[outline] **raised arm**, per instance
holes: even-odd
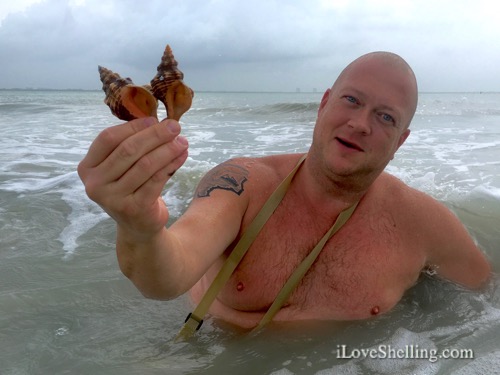
[[[169,216],[168,210],[159,196],[165,184],[171,176],[186,160],[188,144],[184,138],[179,136],[180,128],[179,123],[170,120],[160,123],[154,118],[142,118],[109,128],[100,133],[91,145],[87,154],[78,166],[78,173],[85,186],[88,196],[102,207],[117,222],[117,250],[120,267],[127,276],[150,273],[152,266],[159,257],[163,259],[169,254],[169,264],[173,265],[179,262],[175,250],[166,254],[160,251],[166,241],[168,248],[175,247],[175,239],[163,237],[163,230]]]
[[[224,252],[231,244],[238,235],[242,218],[246,208],[247,201],[246,197],[240,197],[223,190],[215,190],[209,196],[203,197],[198,196],[200,189],[199,187],[194,198],[187,211],[169,228],[163,228],[157,237],[153,236],[145,247],[143,243],[138,243],[134,238],[130,241],[126,232],[118,227],[117,253],[121,269],[125,275],[131,279],[136,286],[146,297],[158,299],[169,299],[177,297],[191,288],[205,273],[208,269]],[[211,180],[225,169],[227,165],[223,164],[207,174],[200,184],[204,184],[206,179]]]
[[[79,165],[78,171],[90,198],[98,203],[117,222],[117,238],[116,247],[119,264],[122,271],[144,295],[151,298],[166,299],[173,298],[185,292],[202,276],[205,271],[223,252],[238,234],[241,218],[246,208],[245,198],[220,189],[213,190],[206,198],[194,199],[186,214],[169,229],[165,227],[169,217],[168,209],[160,196],[163,188],[172,175],[187,159],[187,141],[179,136],[180,128],[176,121],[170,120],[160,123],[150,118],[136,120],[107,129],[100,134],[92,144],[88,153]],[[208,178],[218,179],[212,171]],[[219,168],[217,173],[222,174],[225,168]]]

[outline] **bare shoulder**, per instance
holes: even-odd
[[[423,231],[427,231],[430,235],[434,233],[436,237],[444,238],[443,230],[450,233],[464,232],[464,224],[460,221],[458,217],[445,203],[426,193],[411,187],[392,175],[384,174],[384,178],[386,182],[385,190],[388,197],[393,203],[398,211],[405,217],[409,219],[411,227],[415,229],[419,228]]]
[[[300,156],[299,154],[295,155],[279,155],[256,158],[241,157],[228,160],[218,165],[209,171],[201,180],[196,190],[195,195],[196,198],[209,197],[216,191],[224,191],[241,196],[246,191],[250,191],[255,189],[259,190],[267,184],[273,185],[274,180],[280,180],[286,172],[288,166],[293,164]]]
[[[464,226],[455,214],[442,202],[430,195],[409,186],[394,176],[384,173],[381,177],[379,188],[379,194],[383,194],[385,203],[391,208],[400,223],[405,224],[405,228],[410,232],[409,236],[419,237],[419,241],[430,247],[438,246],[439,242],[444,241],[450,241],[449,236],[457,236],[464,237],[466,233]]]
[[[443,211],[451,213],[441,202],[429,195],[423,192],[411,187],[396,177],[387,173],[383,173],[379,178],[377,182],[376,189],[377,195],[381,195],[385,201],[389,201],[389,205],[394,207],[398,211],[404,212],[405,216],[418,220],[428,216],[429,210],[434,210]]]
[[[193,199],[185,213],[169,228],[184,248],[190,250],[182,252],[188,257],[186,261],[193,272],[193,279],[199,280],[203,275],[237,239],[249,217],[253,216],[260,201],[266,198],[265,190],[272,186],[280,168],[279,166],[285,162],[279,157],[265,157],[263,158],[237,158],[228,160],[212,168],[200,181],[195,191]]]
[[[404,236],[411,241],[419,244],[420,249],[424,249],[431,259],[435,248],[442,248],[442,243],[449,243],[452,238],[463,237],[467,235],[463,225],[455,214],[442,203],[433,197],[423,192],[409,186],[394,176],[385,173],[382,174],[377,182],[375,194],[377,198],[375,200],[383,204],[392,214]]]
[[[249,174],[249,170],[246,162],[242,159],[233,159],[218,165],[209,171],[201,180],[195,192],[195,197],[199,198],[211,196],[212,192],[217,190],[221,190],[233,193],[239,196],[245,191],[245,185],[248,180]]]
[[[210,170],[200,181],[194,194],[194,198],[185,213],[169,228],[191,253],[193,257],[192,263],[198,271],[199,278],[208,268],[230,245],[237,237],[245,223],[256,213],[262,200],[266,199],[270,190],[278,184],[279,177],[289,161],[301,157],[272,156],[260,158],[237,158],[228,160]],[[198,261],[203,258],[203,262]]]
[[[477,288],[483,285],[489,276],[490,267],[483,253],[478,247],[465,226],[454,213],[444,204],[429,195],[410,187],[395,177],[384,173],[378,182],[378,190],[380,195],[383,190],[384,199],[394,213],[397,221],[402,224],[404,237],[412,243],[417,245],[426,255],[426,266],[431,267],[443,278],[453,281],[470,288]]]

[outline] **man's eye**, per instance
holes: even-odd
[[[352,96],[346,95],[344,98],[348,101],[355,104],[358,102],[356,98]]]
[[[395,121],[393,117],[390,115],[385,113],[381,115],[382,119],[386,122],[395,123]]]

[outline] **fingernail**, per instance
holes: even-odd
[[[166,121],[166,126],[168,130],[172,133],[179,133],[180,131],[180,126],[178,122],[177,121],[169,120],[171,121]]]
[[[144,124],[148,127],[152,126],[153,125],[158,122],[156,118],[154,117],[148,117],[144,119]]]
[[[187,139],[183,136],[178,136],[176,139],[178,143],[184,146],[187,146],[188,144],[188,143]]]

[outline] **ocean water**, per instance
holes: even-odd
[[[0,91],[0,374],[319,374],[500,374],[500,93],[422,93],[410,136],[386,171],[443,202],[458,215],[492,263],[494,272],[490,285],[483,292],[472,292],[427,277],[409,291],[392,312],[372,320],[339,326],[335,322],[273,324],[257,336],[248,336],[209,318],[196,338],[190,342],[174,344],[172,340],[188,312],[186,297],[167,302],[146,300],[119,271],[114,251],[115,226],[113,222],[86,195],[75,169],[94,138],[102,129],[118,122],[103,103],[103,92],[55,91]],[[233,156],[254,156],[288,152],[305,152],[309,146],[321,93],[197,93],[192,108],[182,119],[183,133],[190,141],[190,157],[163,191],[174,221],[186,209],[195,186],[207,169]]]

